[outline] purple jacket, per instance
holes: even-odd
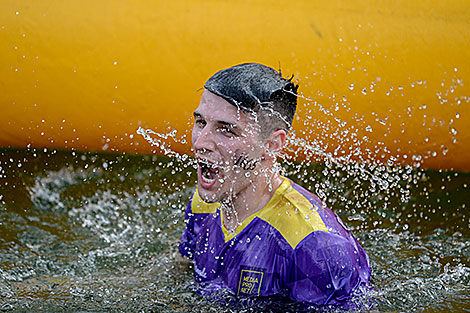
[[[186,228],[181,238],[179,249],[181,254],[194,260],[195,279],[201,293],[210,294],[222,288],[229,289],[238,297],[287,297],[294,301],[309,305],[343,305],[351,296],[352,291],[369,280],[371,271],[367,254],[335,214],[328,207],[323,207],[318,197],[286,178],[266,206],[246,219],[237,228],[234,234],[228,232],[223,224],[219,203],[208,204],[202,201],[196,190],[186,210]]]

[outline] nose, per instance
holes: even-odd
[[[202,153],[207,152],[214,151],[215,147],[214,137],[213,136],[213,132],[208,125],[205,125],[205,126],[201,128],[196,125],[193,127],[192,138],[193,146],[195,153]]]

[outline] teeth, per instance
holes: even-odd
[[[198,164],[201,170],[201,175],[202,181],[208,184],[211,184],[217,179],[218,175],[218,167],[216,163],[212,163],[208,161],[199,159],[201,160],[198,160]]]
[[[209,169],[205,168],[203,168],[202,171],[202,179],[207,183],[211,183],[215,180],[217,175],[212,174]]]
[[[216,178],[210,179],[212,178],[208,178],[204,175],[202,175],[202,180],[207,183],[212,183],[215,179]]]
[[[217,166],[216,164],[208,162],[209,161],[199,160],[198,162],[200,166],[205,166],[209,168],[216,168]]]

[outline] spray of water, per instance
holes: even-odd
[[[379,268],[371,278],[380,285],[365,294],[379,301],[382,309],[407,309],[416,305],[424,297],[428,303],[440,304],[450,294],[446,289],[446,283],[452,276],[458,283],[452,291],[457,298],[467,294],[463,285],[469,281],[468,259],[459,259],[450,263],[446,261],[450,246],[441,242],[433,234],[442,232],[438,227],[423,237],[421,223],[431,220],[438,210],[443,210],[441,205],[423,204],[433,198],[433,172],[422,170],[423,162],[440,154],[446,155],[449,147],[431,144],[425,154],[410,153],[388,147],[385,143],[368,134],[374,133],[376,126],[368,124],[364,116],[354,115],[352,120],[342,119],[337,113],[342,110],[351,111],[346,96],[338,100],[333,95],[332,100],[335,105],[331,109],[310,98],[302,96],[304,105],[300,110],[304,125],[303,130],[294,130],[290,132],[285,152],[280,155],[279,161],[282,174],[298,182],[316,193],[326,205],[334,209],[358,235],[363,245],[372,257],[373,265]],[[194,165],[191,157],[180,155],[168,149],[165,139],[176,141],[176,129],[169,134],[161,134],[140,128],[138,132],[151,144],[162,148],[161,152]],[[427,129],[431,136],[436,127],[448,127],[449,142],[457,143],[459,132],[452,127],[454,120],[460,118],[460,114],[456,112],[454,117],[446,121],[432,122]],[[456,78],[446,92],[439,92],[437,96],[442,104],[452,101],[456,103],[469,102],[469,98],[460,96],[450,100],[453,90],[464,85],[462,81]],[[427,123],[426,107],[413,108],[411,104],[403,113],[410,119],[423,118],[423,125]],[[460,242],[461,227],[443,240],[459,245],[459,253],[468,248],[468,241]],[[393,125],[388,118],[372,112],[379,127],[385,128],[384,134],[391,134]],[[470,222],[465,212],[461,220],[454,211],[451,218],[446,211],[443,224],[454,216],[460,226]],[[449,172],[446,179],[463,181],[460,187],[467,191],[466,175],[459,179],[459,173]],[[432,245],[440,246],[440,250],[434,260],[428,252]],[[413,256],[398,260],[390,255],[401,252]],[[467,206],[455,200],[459,212]],[[364,89],[363,94],[373,90],[375,84],[371,84],[370,90]],[[395,247],[392,249],[383,249],[384,245]],[[427,82],[418,81],[415,85],[423,85]],[[413,275],[412,269],[416,270],[421,274]],[[188,122],[188,130],[193,127]],[[180,137],[185,139],[188,133]],[[403,94],[403,87],[398,87]],[[367,301],[363,298],[357,301]]]
[[[180,134],[176,131],[165,133],[141,128],[137,131],[164,156],[135,156],[119,154],[95,154],[30,148],[24,151],[0,150],[0,309],[8,311],[141,311],[248,312],[273,311],[277,309],[260,303],[248,308],[225,307],[198,296],[193,290],[193,270],[190,264],[177,260],[177,244],[184,225],[184,209],[194,189],[197,163],[192,156],[175,152],[171,146],[176,143],[187,144],[188,133]],[[383,311],[409,312],[426,310],[461,311],[468,309],[470,277],[468,200],[470,180],[469,173],[425,170],[420,167],[425,160],[447,153],[449,146],[432,145],[432,134],[435,129],[444,130],[455,143],[463,132],[455,126],[455,121],[461,118],[460,105],[468,105],[470,97],[455,95],[464,83],[456,77],[435,95],[444,105],[455,105],[456,111],[449,120],[441,120],[428,116],[426,104],[410,105],[403,113],[405,123],[412,119],[418,120],[428,132],[429,151],[421,155],[394,150],[370,135],[382,128],[384,134],[392,135],[393,119],[372,112],[376,125],[357,114],[347,120],[340,112],[352,110],[347,97],[331,96],[328,102],[317,101],[304,97],[299,112],[305,126],[290,132],[287,149],[278,159],[282,173],[313,191],[342,218],[371,257],[373,289],[364,293]],[[364,90],[355,84],[348,87],[369,93],[378,90],[378,82]],[[413,89],[426,86],[425,80],[414,82]],[[407,92],[396,87],[388,90],[391,98],[395,92]],[[364,303],[367,299],[359,297],[357,301]]]

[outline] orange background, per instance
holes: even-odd
[[[176,137],[190,139],[191,115],[198,103],[203,83],[217,70],[243,62],[259,62],[276,68],[280,65],[285,76],[295,75],[304,98],[300,100],[297,119],[294,124],[296,135],[307,139],[334,156],[357,154],[355,158],[387,160],[391,156],[397,156],[397,164],[413,163],[413,155],[425,158],[423,167],[470,170],[470,138],[469,134],[470,108],[470,4],[466,1],[297,1],[293,2],[256,0],[136,1],[125,0],[105,1],[1,1],[0,9],[0,147],[42,147],[102,151],[149,153],[153,149],[136,131],[139,126],[165,133],[173,128],[177,130]],[[176,151],[188,153],[188,143],[172,145]],[[305,153],[319,159],[315,153]]]

